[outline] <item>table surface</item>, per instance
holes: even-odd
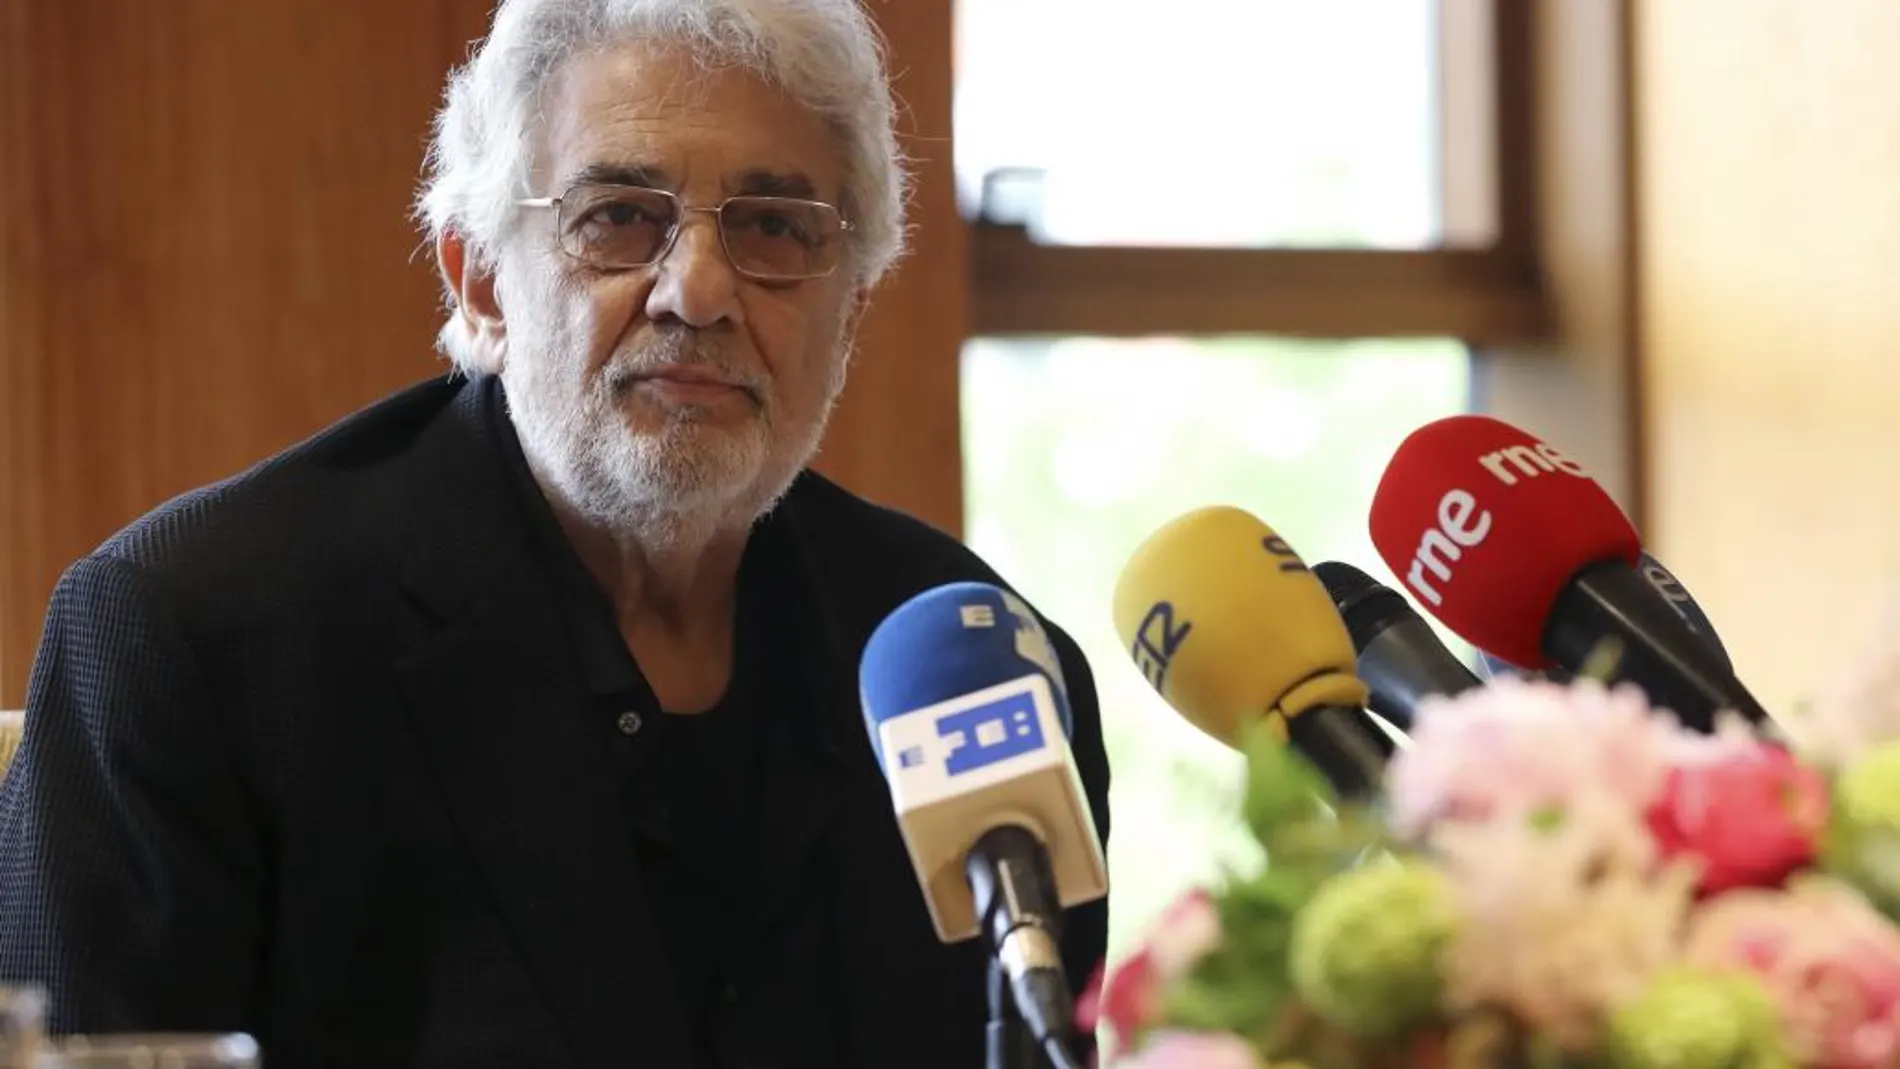
[[[0,711],[0,774],[3,774],[18,745],[23,731],[25,715],[23,711]]]

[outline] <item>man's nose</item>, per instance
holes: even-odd
[[[709,210],[686,210],[671,248],[655,266],[656,278],[647,300],[647,317],[653,320],[676,319],[695,328],[708,328],[725,321],[737,322],[741,316],[739,288],[743,280],[732,267],[721,238],[717,214]]]

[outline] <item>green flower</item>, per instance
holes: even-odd
[[[1293,915],[1307,893],[1304,882],[1287,880],[1285,874],[1269,871],[1249,879],[1231,881],[1214,893],[1214,903],[1220,917],[1221,942],[1165,993],[1162,1020],[1171,1027],[1251,1035],[1267,1028],[1291,1003],[1291,986],[1286,974],[1287,946]]]
[[[1456,929],[1455,913],[1442,875],[1422,862],[1376,862],[1326,880],[1294,919],[1289,948],[1289,970],[1296,990],[1313,1011],[1342,1029],[1366,1039],[1385,1039],[1438,1014],[1441,985],[1439,969],[1441,954]]]
[[[1777,1015],[1768,995],[1752,977],[1739,973],[1716,974],[1681,968],[1660,973],[1636,999],[1610,1014],[1604,1048],[1610,1065],[1618,1069],[1788,1069],[1792,1065],[1782,1045]]]
[[[1835,778],[1830,817],[1822,849],[1822,866],[1858,889],[1889,918],[1900,918],[1900,742],[1887,742],[1874,747],[1846,765]]]
[[[1260,721],[1250,726],[1242,739],[1246,765],[1246,783],[1242,805],[1243,817],[1258,842],[1272,852],[1276,841],[1292,831],[1331,824],[1337,800],[1325,776],[1310,762],[1292,749]]]

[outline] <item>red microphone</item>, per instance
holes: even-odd
[[[1529,668],[1560,667],[1575,672],[1605,639],[1616,639],[1621,658],[1612,678],[1635,683],[1694,730],[1712,731],[1716,712],[1728,709],[1759,725],[1769,717],[1726,664],[1641,575],[1642,539],[1624,513],[1578,463],[1527,432],[1490,417],[1467,415],[1439,420],[1417,429],[1400,444],[1374,495],[1369,529],[1377,551],[1409,591],[1454,632],[1495,657]]]

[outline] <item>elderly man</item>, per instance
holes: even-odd
[[[870,630],[905,598],[944,581],[1000,579],[954,540],[805,471],[839,391],[865,295],[900,253],[903,196],[890,96],[875,35],[853,0],[506,0],[482,49],[448,86],[421,204],[451,299],[442,341],[457,371],[388,399],[242,475],[163,506],[73,566],[55,593],[31,684],[27,738],[0,797],[0,979],[45,984],[56,1031],[245,1030],[259,1037],[271,1066],[971,1067],[980,1063],[985,1019],[983,949],[937,942],[861,723],[854,672]],[[1051,627],[1074,703],[1074,751],[1105,835],[1107,771],[1090,673],[1072,640]],[[1070,913],[1065,957],[1077,990],[1105,948],[1105,906]]]

